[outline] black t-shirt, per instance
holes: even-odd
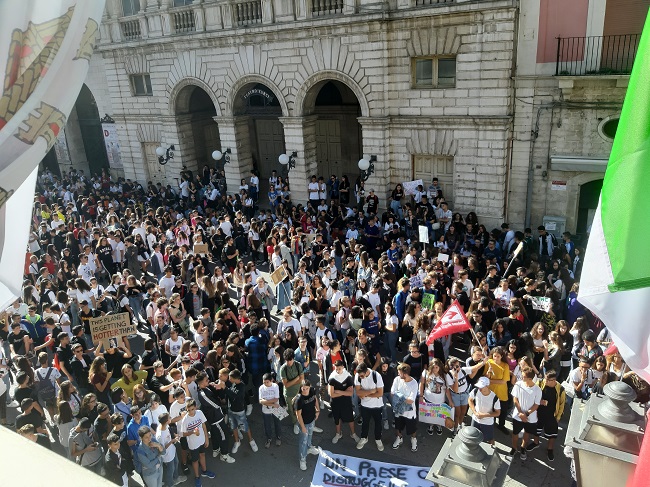
[[[90,319],[98,317],[102,314],[98,310],[89,309],[87,313],[82,310],[79,311],[79,316],[83,324],[84,328],[84,332],[89,335],[91,334],[90,325]]]
[[[113,262],[112,255],[112,248],[109,244],[104,246],[97,246],[95,252],[97,256],[100,261],[104,266],[109,265],[107,266],[112,266]]]
[[[14,352],[18,355],[25,355],[24,337],[29,335],[27,332],[21,329],[18,334],[14,333],[13,332],[9,333],[7,341],[8,341],[10,345],[13,345]]]
[[[68,372],[70,372],[70,363],[74,355],[71,346],[69,345],[62,347],[60,345],[55,348],[55,352],[59,362],[59,364],[63,364]]]
[[[155,349],[150,351],[146,351],[141,355],[142,359],[141,361],[143,366],[151,367],[158,359],[158,354]],[[147,380],[149,380],[153,377],[154,371],[153,373],[153,368],[148,368],[150,369],[146,369],[147,373]]]
[[[404,357],[403,362],[407,364],[411,367],[410,376],[414,379],[419,382],[422,374],[423,369],[426,367],[427,356],[421,353],[419,357],[413,357],[410,353]]]
[[[556,406],[557,402],[557,393],[554,387],[546,385],[542,391],[542,399],[547,401],[547,406],[540,406],[538,410],[539,416],[545,417],[549,418],[555,415]]]
[[[67,370],[72,374],[80,388],[90,389],[89,377],[89,373],[90,367],[92,360],[87,354],[82,354],[85,365],[79,360],[75,357],[70,360],[69,369],[66,365]]]
[[[14,398],[19,405],[20,405],[23,399],[27,398],[31,398],[37,401],[38,399],[35,389],[31,387],[25,388],[15,388]]]
[[[31,412],[26,414],[25,413],[21,414],[16,417],[15,424],[16,430],[20,429],[23,425],[32,424],[35,429],[43,427],[43,419],[39,411],[33,408]]]
[[[368,339],[365,344],[362,344],[358,338],[355,341],[355,346],[359,349],[364,350],[368,353],[368,358],[373,365],[375,364],[377,353],[380,353],[378,340]]]
[[[158,377],[154,375],[148,382],[150,389],[155,393],[161,398],[161,402],[169,409],[170,405],[169,398],[169,391],[163,392],[161,388],[172,383],[169,378],[165,375]]]
[[[41,446],[51,450],[52,448],[51,443],[49,437],[45,435],[40,433],[36,433],[36,443]]]
[[[354,387],[354,380],[352,376],[348,374],[348,376],[341,382],[333,378],[333,377],[329,379],[328,384],[329,385],[333,386],[334,390],[341,391],[346,391],[350,386]],[[347,402],[351,403],[352,398],[348,396],[341,396],[332,399],[332,401],[336,401],[338,403],[343,402]]]
[[[310,387],[307,397],[301,393],[296,396],[294,406],[295,411],[301,411],[303,422],[306,425],[311,423],[315,420],[316,412],[316,393],[314,388]]]

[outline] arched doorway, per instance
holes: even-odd
[[[211,157],[212,151],[221,149],[221,143],[218,125],[213,119],[217,114],[216,109],[210,96],[204,89],[195,85],[187,85],[180,90],[176,98],[175,107],[176,120],[180,139],[187,141],[178,148],[181,152],[184,165],[191,171],[202,171],[204,166],[213,166],[214,162]]]
[[[285,151],[284,130],[279,118],[282,114],[282,108],[280,101],[272,90],[266,84],[253,82],[247,84],[238,90],[233,106],[233,115],[239,119],[246,119],[248,131],[248,144],[253,168],[257,170],[261,182],[260,194],[264,194],[268,189],[268,179],[274,169],[280,174],[283,167],[278,163],[278,156]],[[242,173],[243,178],[250,175]]]
[[[316,137],[316,158],[318,170],[318,175],[327,178],[333,174],[339,177],[346,174],[353,184],[359,172],[358,162],[362,155],[362,130],[357,118],[362,115],[360,103],[355,94],[346,84],[336,80],[325,80],[312,87],[306,101],[305,112],[317,116],[315,129]]]
[[[597,207],[603,183],[603,179],[598,179],[584,184],[580,186],[576,231],[577,235],[586,234],[592,223]]]
[[[81,89],[73,109],[74,114],[78,124],[79,134],[82,140],[90,175],[101,174],[103,169],[109,169],[109,163],[101,123],[100,117],[96,102],[89,88],[84,84]],[[75,127],[73,126],[71,132],[75,132]],[[75,120],[71,114],[70,120]]]

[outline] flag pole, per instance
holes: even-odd
[[[507,268],[506,269],[503,275],[503,277],[507,277],[509,271],[516,258],[523,248],[523,242],[524,241],[520,242],[515,250]]]

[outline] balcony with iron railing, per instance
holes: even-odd
[[[100,47],[108,44],[124,42],[145,42],[153,38],[208,32],[240,28],[251,28],[271,24],[313,20],[334,21],[338,18],[361,15],[384,14],[386,9],[407,12],[412,9],[412,16],[422,15],[422,10],[429,8],[444,15],[457,9],[464,12],[470,9],[481,9],[483,3],[510,3],[505,0],[486,0],[479,2],[468,0],[394,0],[388,1],[342,0],[186,0],[180,1],[164,0],[155,8],[150,6],[151,2],[142,0],[132,1],[130,10],[125,13],[122,0],[107,0],[107,6],[101,26]]]
[[[616,75],[626,75],[630,74],[636,56],[641,34],[620,35],[573,37],[557,38],[556,76],[593,76]]]

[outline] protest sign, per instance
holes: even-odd
[[[418,228],[419,230],[419,241],[422,243],[429,243],[429,234],[428,227],[421,225],[420,224]]]
[[[449,260],[449,256],[448,254],[440,253],[439,255],[438,253],[437,260],[438,262],[447,263]]]
[[[204,256],[208,254],[208,245],[203,243],[204,244],[194,244],[193,249],[193,253],[196,255],[200,255]]]
[[[424,293],[422,297],[422,301],[421,305],[423,309],[433,310],[435,303],[435,295],[430,293]]]
[[[423,181],[420,178],[419,180],[404,182],[402,184],[404,191],[405,196],[413,195],[417,192],[418,185],[422,185],[424,187]]]
[[[418,275],[412,276],[409,280],[411,288],[420,287],[422,286],[422,280],[420,276]]]
[[[118,339],[124,336],[138,333],[136,327],[131,321],[130,314],[126,311],[125,313],[109,314],[96,318],[90,318],[89,325],[93,343],[103,342],[107,348],[110,339]]]
[[[336,454],[321,449],[312,478],[311,487],[367,486],[378,487],[431,487],[431,482],[425,478],[430,467],[420,467],[388,463]]]
[[[453,425],[454,415],[454,408],[444,403],[442,404],[437,404],[428,402],[421,400],[419,404],[419,421],[425,423],[449,427],[447,424],[450,420]]]
[[[289,415],[286,409],[282,407],[274,407],[276,408],[272,408],[271,413],[272,414],[278,418],[278,420],[282,420],[287,417],[289,416]]]
[[[552,305],[551,298],[545,297],[540,297],[530,296],[530,301],[534,310],[538,310],[546,312],[550,311]]]
[[[270,276],[272,281],[276,286],[280,283],[286,278],[288,274],[286,269],[283,264],[279,266]]]

